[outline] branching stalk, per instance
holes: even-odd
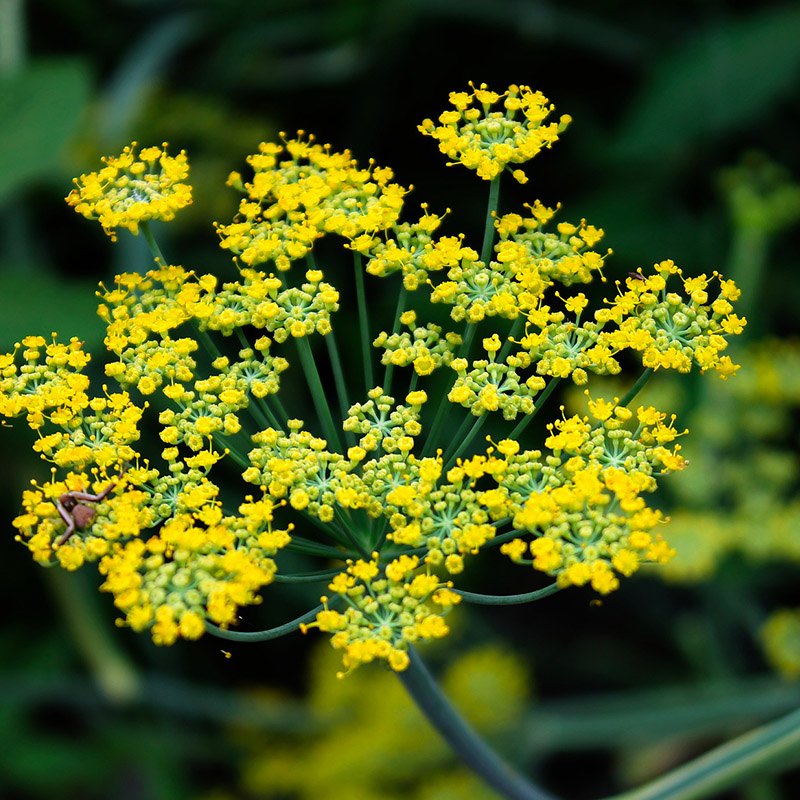
[[[341,443],[337,428],[334,422],[333,418],[310,345],[305,337],[301,337],[296,340],[301,364],[312,395],[312,399],[325,435],[332,446],[341,448]]]
[[[206,620],[206,628],[207,632],[219,638],[232,641],[247,642],[259,642],[268,641],[291,633],[299,629],[302,624],[312,621],[325,606],[320,605],[288,622],[270,629],[252,632],[234,631],[223,629],[211,623]]]

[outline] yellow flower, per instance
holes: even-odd
[[[102,158],[105,166],[97,172],[85,174],[73,180],[76,186],[65,199],[76,211],[88,219],[97,219],[112,241],[116,239],[115,228],[125,228],[137,235],[141,224],[150,220],[171,221],[178,211],[192,202],[190,185],[183,182],[188,177],[189,169],[186,153],[182,151],[175,157],[167,155],[166,145],[142,148],[137,154],[137,142],[125,147],[119,156]]]
[[[484,180],[493,180],[511,164],[521,164],[531,159],[542,149],[552,145],[571,120],[566,114],[557,122],[543,124],[553,109],[546,97],[527,86],[512,85],[502,94],[490,91],[484,83],[478,86],[471,84],[472,92],[451,93],[450,100],[455,109],[443,112],[438,118],[439,126],[429,119],[424,120],[419,127],[420,132],[437,140],[441,151],[450,159],[449,164],[459,163],[474,171]],[[519,183],[525,183],[528,179],[520,169],[509,170]],[[503,110],[492,110],[498,103]]]

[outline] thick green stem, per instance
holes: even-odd
[[[281,430],[281,425],[269,407],[269,405],[260,398],[251,396],[248,409],[255,420],[263,429],[270,427],[277,430]]]
[[[144,222],[140,223],[140,230],[150,250],[156,261],[166,266],[167,262],[162,253],[153,235],[148,222]]]
[[[414,649],[409,647],[410,662],[407,669],[397,675],[420,710],[464,762],[503,797],[509,800],[554,800],[553,796],[533,784],[499,757],[473,729],[450,703]]]
[[[473,322],[467,324],[465,330],[460,348],[458,354],[459,357],[468,358],[469,352],[477,330],[477,324]]]
[[[274,406],[274,410],[279,420],[285,425],[289,419],[289,415],[282,403],[277,394],[269,395],[268,396],[271,406]],[[280,425],[276,427],[281,427]]]
[[[223,355],[222,353],[207,330],[201,329],[198,325],[194,325],[199,339],[202,344],[211,358],[215,360]]]
[[[242,469],[247,469],[252,466],[251,462],[247,455],[236,447],[232,445],[230,438],[220,434],[214,434],[213,438]]]
[[[522,754],[533,758],[568,749],[575,751],[604,747],[625,749],[680,739],[687,742],[705,740],[713,736],[725,736],[732,728],[759,724],[795,709],[800,701],[800,690],[769,676],[740,680],[671,686],[627,692],[543,701],[531,709],[523,726],[519,747]]]
[[[368,312],[367,308],[363,266],[360,253],[354,250],[354,269],[359,321],[361,346],[365,380],[365,388],[368,392],[374,386],[374,377],[372,364],[371,341]]]
[[[494,221],[495,216],[499,203],[500,182],[502,173],[491,181],[485,221],[484,234],[481,255],[481,260],[484,264],[488,264],[491,255],[495,232]]]
[[[772,723],[762,726],[716,748],[640,788],[611,797],[606,800],[698,800],[710,797],[727,789],[739,786],[744,779],[768,768],[774,764],[783,767],[800,762],[800,710],[791,713]]]
[[[449,390],[450,383],[448,382],[443,388],[443,395],[435,415],[428,432],[424,448],[423,447],[422,456],[433,455],[437,436],[445,417],[445,413],[450,404],[446,396]]]

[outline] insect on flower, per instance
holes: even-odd
[[[81,491],[72,490],[61,495],[55,502],[59,512],[67,527],[63,533],[54,541],[53,548],[59,547],[68,541],[75,531],[82,531],[90,526],[96,515],[95,509],[85,503],[96,503],[101,502],[119,482],[113,481],[97,495]]]

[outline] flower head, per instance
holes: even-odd
[[[535,201],[516,212],[490,215],[481,247],[471,247],[467,234],[439,232],[451,211],[400,221],[406,189],[394,182],[393,172],[300,136],[262,145],[249,159],[251,181],[233,173],[228,182],[244,195],[234,222],[217,226],[222,248],[236,255],[225,278],[157,260],[156,269],[118,275],[110,288],[101,285],[99,315],[106,326],[105,378],[119,386],[92,390],[82,345],[29,336],[0,358],[0,417],[23,417],[38,437],[33,449],[54,467],[50,482],[27,489],[14,526],[37,561],[73,569],[95,562],[125,624],[164,645],[201,636],[207,625],[233,626],[241,607],[258,603],[277,572],[297,562],[280,551],[326,559],[323,569],[302,578],[330,582],[313,626],[330,633],[347,671],[379,658],[399,672],[409,664],[409,645],[448,634],[444,616],[462,597],[454,587],[470,561],[496,546],[513,561],[550,576],[559,587],[588,585],[605,595],[645,563],[664,563],[674,552],[655,530],[667,519],[646,501],[661,475],[686,467],[673,417],[648,406],[629,408],[616,400],[590,399],[587,416],[562,414],[546,427],[541,450],[530,449],[521,435],[563,378],[580,385],[623,371],[619,351],[637,350],[648,368],[714,369],[726,376],[736,368],[722,350],[746,323],[732,311],[740,290],[717,274],[687,278],[669,261],[656,266],[655,275],[632,277],[607,306],[591,315],[592,294],[572,290],[601,276],[607,252],[596,249],[605,232],[583,220],[552,222],[559,208]],[[450,96],[454,109],[421,126],[451,159],[492,180],[552,144],[568,121],[546,123],[552,108],[540,93],[514,85],[500,95],[482,85]],[[169,219],[190,200],[185,155],[132,145],[99,172],[80,177],[68,201],[82,214],[99,220],[110,236],[120,226],[135,232],[147,219]],[[399,290],[393,320],[366,290],[377,282]],[[314,250],[322,237],[337,238],[356,273],[336,274],[336,242],[325,241],[319,267]],[[155,446],[139,445],[140,432],[154,431]],[[483,424],[493,432],[479,444]],[[289,267],[304,259],[302,275]]]
[[[184,182],[188,176],[189,168],[186,154],[183,150],[176,156],[168,156],[166,144],[138,149],[138,143],[132,142],[119,156],[102,158],[105,165],[100,171],[82,175],[74,180],[76,186],[65,200],[86,218],[98,220],[106,233],[114,241],[117,228],[125,228],[137,235],[141,224],[150,220],[171,221],[179,210],[192,203],[191,186]]]
[[[712,369],[724,380],[739,369],[728,355],[722,355],[728,344],[727,337],[742,333],[747,321],[733,312],[732,302],[738,299],[740,291],[732,280],[725,280],[715,271],[710,278],[704,274],[693,278],[683,278],[683,271],[668,259],[655,265],[653,275],[645,276],[639,273],[626,279],[626,291],[618,296],[609,308],[598,311],[595,316],[602,323],[616,321],[618,330],[602,335],[602,342],[617,350],[632,349],[641,353],[644,366],[653,369],[674,369],[680,372],[689,372],[695,363],[703,373]],[[683,284],[683,292],[668,290],[671,277],[676,275]],[[708,291],[715,281],[719,286],[717,297],[712,302]]]
[[[440,151],[449,158],[451,164],[460,163],[473,170],[484,180],[493,180],[511,164],[526,163],[545,147],[549,148],[558,138],[559,134],[571,121],[568,116],[562,116],[559,122],[544,123],[554,108],[542,93],[533,91],[527,86],[510,86],[505,93],[491,92],[485,84],[470,84],[472,92],[454,92],[450,94],[450,102],[454,109],[443,112],[438,119],[438,126],[428,118],[419,126],[419,131],[438,140]],[[513,170],[512,175],[521,184],[528,180],[521,170]]]
[[[407,189],[393,182],[393,170],[377,167],[371,160],[366,168],[360,167],[348,150],[338,153],[299,132],[297,138],[285,140],[283,144],[261,143],[258,152],[247,159],[254,172],[253,181],[245,183],[237,172],[230,176],[229,183],[244,194],[237,217],[231,224],[217,226],[223,248],[235,253],[247,266],[272,261],[280,271],[287,271],[293,262],[309,254],[316,240],[332,232],[348,239],[389,228],[397,221]]]

